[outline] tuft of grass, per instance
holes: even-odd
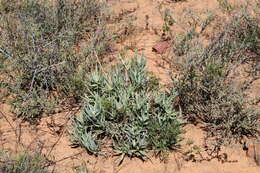
[[[259,128],[260,112],[249,107],[245,99],[246,96],[233,90],[229,86],[229,81],[227,77],[233,67],[242,63],[250,63],[253,70],[257,70],[256,65],[259,60],[259,53],[260,49],[259,45],[260,33],[259,20],[255,19],[247,14],[241,14],[243,15],[234,16],[232,20],[225,26],[225,30],[219,33],[211,43],[201,52],[191,54],[187,54],[187,64],[186,64],[181,78],[174,84],[178,94],[179,103],[182,109],[184,115],[191,123],[204,122],[207,130],[208,136],[213,136],[222,141],[222,142],[234,139],[238,140],[245,136],[258,136],[260,133]]]
[[[210,22],[211,24],[215,19],[215,17],[213,13],[209,11],[208,14],[207,18],[201,21],[200,24],[201,29],[200,33],[201,33],[206,29],[209,24],[210,26]]]
[[[48,173],[47,167],[48,163],[42,156],[38,154],[20,153],[16,156],[14,157],[5,152],[0,152],[0,172],[7,173]]]
[[[160,90],[158,82],[145,68],[146,63],[144,59],[137,57],[128,62],[119,64],[108,73],[99,72],[95,72],[90,76],[88,86],[89,91],[85,98],[85,105],[80,116],[74,119],[72,137],[74,143],[84,147],[91,153],[102,154],[102,150],[108,141],[112,141],[112,147],[114,152],[121,155],[123,159],[126,155],[130,157],[138,157],[143,159],[148,157],[148,151],[153,150],[157,154],[163,153],[169,149],[173,149],[180,140],[181,128],[181,120],[177,113],[173,108],[173,101],[175,97],[174,93],[165,92]]]
[[[233,11],[234,7],[235,6],[232,6],[228,0],[217,0],[221,9],[226,12],[231,13]]]
[[[191,49],[192,45],[191,41],[198,36],[198,32],[197,34],[194,28],[192,28],[192,29],[188,31],[185,35],[179,35],[181,36],[177,37],[176,42],[173,47],[173,52],[174,52],[176,56],[181,56],[186,55],[189,51]]]
[[[98,65],[102,64],[104,55],[109,51],[110,39],[106,27],[107,14],[104,4],[97,0],[87,0],[73,1],[61,0],[52,2],[47,0],[27,0],[23,1],[15,0],[2,0],[0,3],[0,34],[1,38],[0,43],[0,62],[1,88],[8,89],[13,107],[13,112],[19,117],[32,122],[36,119],[47,114],[53,113],[55,109],[79,103],[81,99],[81,95],[85,92],[86,77],[87,73],[98,67]]]
[[[167,8],[162,12],[160,8],[160,13],[164,21],[164,23],[162,27],[163,34],[162,35],[162,39],[166,40],[170,39],[168,38],[172,36],[172,35],[170,27],[175,23],[177,22],[173,19],[171,10]]]

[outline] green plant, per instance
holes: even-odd
[[[0,60],[1,88],[8,89],[15,114],[31,122],[45,114],[52,113],[54,109],[60,108],[79,103],[81,99],[81,95],[85,92],[86,77],[87,73],[98,67],[102,62],[103,56],[109,49],[109,38],[106,29],[106,17],[104,5],[97,0],[89,0],[71,1],[61,0],[52,3],[45,0],[27,0],[23,1],[15,0],[2,0],[0,3],[1,12],[0,19]]]
[[[250,64],[253,71],[256,70],[256,65],[259,54],[259,44],[260,32],[259,21],[246,14],[243,14],[238,16],[234,16],[232,20],[225,26],[225,30],[219,33],[219,35],[201,52],[191,54],[187,54],[187,63],[184,67],[184,70],[181,77],[174,85],[178,93],[179,103],[182,109],[184,115],[191,123],[204,122],[208,137],[215,136],[219,140],[218,144],[235,139],[239,140],[244,136],[259,136],[259,120],[260,116],[259,111],[252,109],[246,105],[245,95],[232,90],[229,86],[228,74],[233,67],[246,62]]]
[[[173,53],[174,51],[175,55],[180,56],[186,55],[189,51],[191,47],[192,46],[191,41],[192,40],[196,37],[197,37],[198,34],[196,32],[194,28],[192,28],[192,29],[188,31],[185,35],[181,35],[180,37],[177,37],[176,42],[173,46]]]
[[[46,173],[48,172],[46,168],[47,168],[48,164],[47,160],[45,160],[42,156],[37,154],[21,153],[14,157],[3,151],[4,152],[0,152],[0,172],[7,173]]]
[[[134,9],[135,10],[125,11],[124,11],[117,16],[113,18],[114,23],[116,23],[115,29],[115,34],[113,38],[115,39],[117,43],[122,43],[124,41],[130,36],[136,32],[138,28],[137,29],[135,25],[134,24],[135,19],[136,21],[136,17],[130,15],[129,17],[128,14],[133,12],[136,10]]]
[[[190,146],[191,145],[195,142],[194,141],[190,139],[188,139],[186,143],[186,145]]]
[[[170,9],[166,8],[168,9],[165,9],[162,13],[160,9],[160,12],[163,18],[164,22],[162,29],[163,31],[163,35],[164,37],[171,36],[172,36],[172,35],[170,27],[175,23],[177,22],[173,19],[171,12],[172,13]],[[166,39],[168,38],[163,38]]]
[[[232,12],[232,11],[234,8],[235,7],[231,5],[228,1],[229,0],[217,0],[219,4],[220,8],[229,13]]]
[[[112,145],[114,152],[121,154],[122,158],[126,155],[130,157],[135,157],[144,158],[148,157],[148,151],[153,150],[157,154],[163,153],[170,148],[174,148],[175,144],[180,140],[181,127],[180,126],[181,121],[177,113],[173,108],[173,101],[175,97],[174,93],[163,92],[158,89],[158,82],[145,68],[145,60],[140,58],[135,58],[126,63],[119,64],[108,73],[95,72],[90,76],[88,86],[88,92],[85,98],[85,105],[80,116],[75,118],[73,126],[72,137],[74,143],[84,147],[91,153],[102,154],[103,145],[108,141],[112,141]]]
[[[213,20],[214,22],[215,16],[215,15],[211,13],[213,12],[207,12],[209,13],[206,19],[202,20],[200,26],[201,26],[201,30],[200,33],[202,33]]]

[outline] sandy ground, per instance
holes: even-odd
[[[151,159],[144,162],[137,158],[132,159],[126,158],[119,167],[116,163],[117,157],[106,157],[100,156],[96,157],[88,154],[84,149],[71,147],[69,134],[70,120],[77,113],[73,112],[64,113],[42,119],[39,125],[31,125],[27,123],[21,123],[20,120],[12,120],[13,115],[9,112],[10,108],[7,104],[0,104],[1,115],[0,124],[0,149],[11,149],[15,150],[23,148],[33,149],[38,151],[40,150],[55,162],[55,172],[62,173],[68,173],[73,172],[73,168],[85,163],[90,170],[99,173],[113,173],[117,172],[124,173],[171,173],[175,172],[188,173],[259,173],[260,167],[257,166],[253,158],[254,156],[253,150],[260,151],[260,144],[255,144],[251,143],[249,146],[249,152],[245,152],[240,144],[225,147],[221,150],[221,154],[228,156],[224,162],[216,158],[209,161],[204,158],[210,158],[204,150],[204,140],[205,135],[203,131],[199,126],[189,125],[185,126],[186,133],[183,135],[185,139],[181,142],[179,151],[172,152],[167,159],[163,162],[158,158],[152,157]],[[161,79],[161,84],[166,84],[170,82],[170,71],[176,71],[166,62],[167,52],[162,55],[152,51],[152,47],[162,39],[162,27],[164,22],[159,9],[160,5],[163,9],[168,8],[172,10],[177,23],[171,26],[174,32],[185,32],[190,25],[182,24],[181,20],[190,20],[189,16],[185,19],[185,15],[195,12],[203,17],[209,11],[222,15],[219,9],[217,0],[189,0],[182,2],[174,3],[169,0],[107,0],[109,4],[116,14],[126,12],[125,18],[134,17],[132,25],[137,28],[122,41],[115,46],[115,50],[122,51],[126,46],[134,48],[126,51],[126,56],[132,56],[135,51],[147,58],[148,69]],[[194,159],[186,162],[187,158],[182,154],[195,146],[199,147],[200,154],[196,154]],[[259,80],[253,83],[250,89],[249,94],[253,97],[259,97],[260,85]],[[210,38],[208,35],[213,31],[209,29],[205,34],[205,42]],[[234,80],[239,85],[240,80]],[[175,61],[182,61],[176,58]],[[239,1],[233,1],[234,4]]]

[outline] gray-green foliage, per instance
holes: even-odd
[[[89,151],[93,153],[101,153],[102,147],[108,140],[112,140],[113,148],[115,152],[132,157],[138,157],[143,158],[148,157],[148,151],[153,150],[158,154],[174,146],[180,139],[179,135],[181,132],[180,123],[180,119],[177,112],[173,108],[173,101],[175,97],[174,93],[170,93],[158,90],[158,80],[150,75],[145,68],[145,59],[135,58],[127,63],[119,64],[108,73],[95,72],[90,76],[88,86],[89,91],[85,99],[85,105],[80,116],[74,120],[72,136],[75,143],[85,147]]]
[[[52,112],[55,107],[66,106],[65,100],[69,98],[76,103],[80,100],[81,96],[84,92],[86,79],[86,74],[96,67],[102,60],[103,55],[108,51],[109,45],[109,41],[105,26],[106,22],[105,10],[104,5],[97,0],[89,0],[71,1],[61,0],[57,1],[37,0],[2,0],[0,3],[0,63],[1,87],[8,89],[8,93],[12,96],[15,113],[25,119],[30,120]],[[85,46],[81,46],[81,50],[77,50],[83,39]]]
[[[46,173],[48,172],[46,168],[48,164],[48,163],[41,155],[37,154],[21,153],[14,157],[9,156],[8,154],[4,152],[0,152],[0,172],[5,173]]]
[[[258,111],[250,109],[245,106],[245,95],[244,95],[233,90],[229,87],[229,81],[227,77],[231,69],[235,66],[242,63],[247,63],[251,64],[251,70],[254,71],[257,63],[259,63],[259,55],[260,49],[259,45],[260,33],[260,28],[259,21],[246,14],[243,14],[238,16],[234,16],[232,20],[226,25],[224,30],[200,53],[191,54],[187,54],[188,63],[186,64],[185,69],[181,78],[175,85],[178,93],[179,101],[185,116],[191,122],[196,122],[201,121],[206,123],[207,132],[209,136],[220,136],[222,141],[233,139],[240,139],[244,136],[257,136],[259,133],[259,123],[260,115]]]
[[[185,35],[179,37],[177,41],[176,42],[173,47],[173,52],[176,53],[174,54],[178,56],[182,56],[186,54],[187,54],[192,46],[191,41],[193,39],[198,35],[193,27],[192,29],[188,31]]]
[[[229,0],[217,0],[219,4],[219,6],[224,12],[228,12],[228,13],[232,12],[232,11],[234,8],[234,6],[230,4]]]

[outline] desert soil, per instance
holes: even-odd
[[[120,166],[117,166],[117,156],[110,156],[106,157],[89,155],[84,149],[71,147],[69,135],[70,122],[70,118],[76,114],[75,112],[68,112],[49,117],[43,118],[39,125],[32,125],[22,122],[18,119],[13,119],[14,116],[10,113],[10,106],[1,103],[0,108],[1,113],[0,126],[0,149],[7,149],[18,150],[26,148],[36,150],[40,150],[55,162],[55,172],[62,173],[69,173],[74,171],[72,169],[85,163],[90,170],[99,173],[112,173],[116,172],[125,173],[169,173],[173,172],[188,173],[259,173],[260,167],[257,166],[253,158],[256,150],[260,152],[260,144],[248,143],[249,152],[243,151],[243,146],[239,144],[235,144],[222,148],[221,154],[228,156],[224,162],[216,158],[207,161],[209,157],[204,150],[205,143],[204,142],[205,133],[199,126],[189,125],[185,126],[186,133],[183,135],[184,139],[180,144],[180,149],[169,154],[169,157],[164,161],[154,157],[144,162],[136,158],[132,159],[126,158]],[[160,4],[164,8],[168,8],[172,10],[175,19],[182,20],[185,13],[194,12],[202,17],[209,10],[221,16],[217,0],[189,0],[182,2],[174,3],[169,0],[106,0],[116,14],[121,14],[126,13],[123,18],[134,18],[131,22],[135,29],[121,42],[115,45],[115,50],[122,51],[126,46],[135,48],[132,50],[126,50],[126,56],[132,56],[135,51],[143,55],[147,59],[148,69],[161,79],[161,85],[170,83],[170,71],[176,71],[166,62],[167,52],[163,54],[159,54],[153,51],[152,47],[161,40],[163,21],[159,8]],[[193,158],[188,161],[183,153],[189,150],[193,146],[199,146],[201,155],[197,154]],[[259,97],[260,85],[258,80],[253,83],[249,91],[249,95],[253,97]],[[179,32],[185,31],[188,25],[174,25],[173,32]],[[207,33],[213,32],[209,29],[205,34],[205,42],[207,42]],[[236,79],[234,85],[239,85],[240,80]],[[175,61],[182,61],[176,57]],[[233,3],[241,2],[233,0]],[[188,144],[190,140],[193,144]]]

